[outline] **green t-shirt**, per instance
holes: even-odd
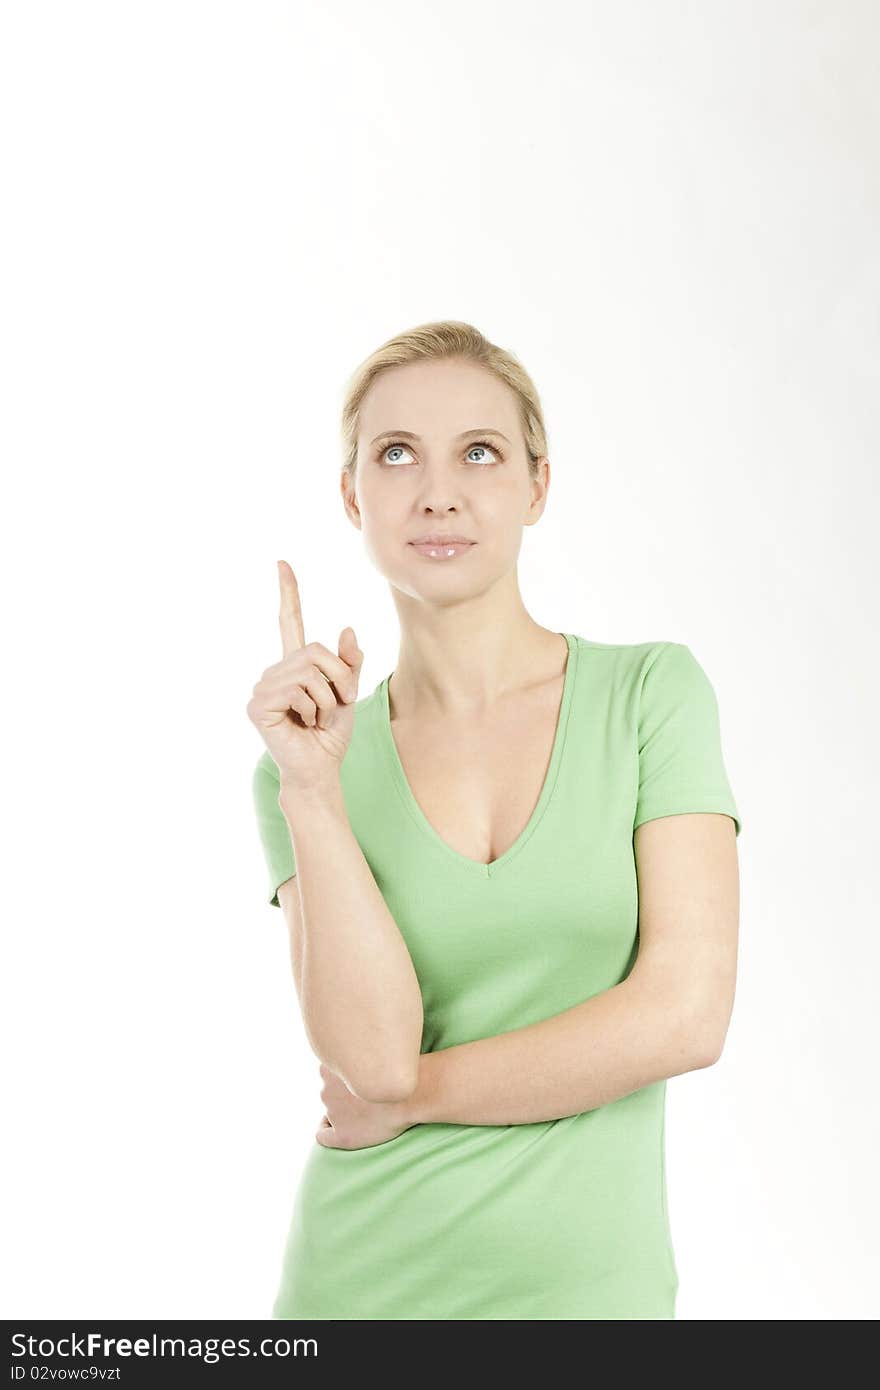
[[[638,949],[638,894],[632,832],[643,821],[682,812],[716,812],[740,821],[723,762],[716,694],[689,647],[675,642],[611,645],[564,633],[570,649],[556,734],[544,787],[526,827],[504,854],[488,865],[464,856],[440,838],[419,807],[406,779],[391,731],[386,677],[354,707],[354,732],[340,770],[343,794],[352,829],[413,959],[425,1003],[422,1053],[513,1030],[554,1015],[621,982],[633,966]],[[433,1123],[417,1125],[384,1144],[350,1151],[314,1143],[299,1179],[272,1317],[327,1319],[673,1319],[678,1280],[667,1215],[663,1080],[590,1111],[537,1123],[491,1126]],[[269,902],[278,906],[276,887],[296,871],[290,836],[278,803],[278,768],[265,750],[254,772],[254,798],[269,877]]]

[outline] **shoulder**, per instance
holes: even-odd
[[[710,708],[715,702],[714,689],[704,668],[688,644],[670,639],[659,639],[630,643],[602,643],[577,636],[579,665],[606,685],[610,695],[623,701],[636,717],[679,707],[704,705]]]
[[[689,646],[683,643],[667,639],[650,640],[633,643],[604,643],[576,636],[579,655],[595,665],[600,665],[626,675],[641,684],[655,667],[655,676],[685,677],[696,670],[701,669]]]

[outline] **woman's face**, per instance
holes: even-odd
[[[418,598],[439,600],[459,598],[481,592],[516,566],[524,525],[535,524],[543,510],[550,465],[542,459],[537,480],[531,480],[515,394],[489,371],[465,360],[413,362],[385,370],[370,387],[361,406],[354,496],[346,477],[342,482],[352,520],[361,528],[369,556],[380,572],[397,588]],[[417,550],[412,542],[433,535],[462,536],[472,543],[447,556],[448,547]]]

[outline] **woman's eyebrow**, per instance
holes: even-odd
[[[504,434],[493,427],[476,427],[463,431],[454,438],[462,439],[473,434],[494,434],[510,443]],[[380,433],[370,443],[374,444],[381,439],[393,435],[403,438],[419,441],[421,437],[414,433],[404,430],[391,430]]]

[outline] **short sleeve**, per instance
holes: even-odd
[[[255,767],[252,780],[253,798],[259,834],[267,869],[270,904],[280,908],[277,892],[279,885],[296,873],[295,859],[288,825],[278,802],[280,779],[277,766],[266,749]]]
[[[639,702],[638,735],[639,779],[633,829],[649,819],[684,813],[713,812],[726,814],[734,818],[736,835],[740,835],[741,823],[723,760],[718,706],[715,692],[703,668],[686,645],[670,642],[663,644],[643,677]]]

